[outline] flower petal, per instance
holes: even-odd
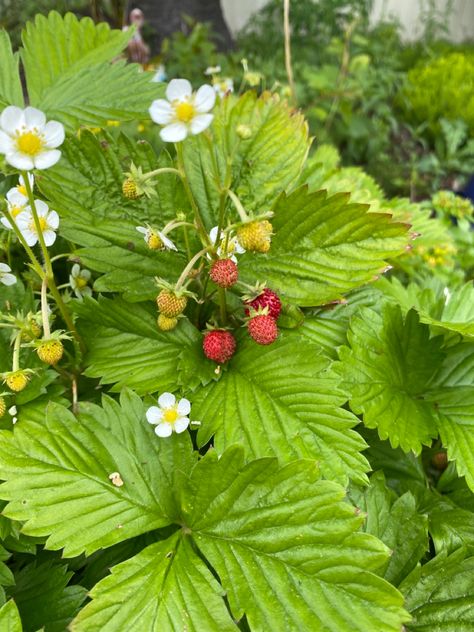
[[[172,428],[171,424],[164,422],[166,423],[161,423],[155,427],[155,433],[160,437],[164,437],[162,438],[169,437],[172,433]]]
[[[166,91],[166,98],[171,102],[175,100],[182,100],[190,97],[192,93],[192,87],[189,81],[185,79],[174,79],[169,82]]]
[[[5,153],[10,153],[14,151],[14,143],[11,137],[3,131],[0,130],[0,153],[7,154]]]
[[[27,229],[29,225],[33,222],[33,218],[30,209],[22,211],[15,219],[15,222],[19,229],[22,231]]]
[[[25,125],[29,128],[37,128],[39,131],[43,128],[46,122],[46,117],[44,113],[40,110],[33,107],[29,106],[25,108],[24,113]]]
[[[36,244],[38,240],[37,236],[34,232],[29,229],[25,229],[21,231],[24,238],[28,246],[32,247]]]
[[[71,273],[71,274],[73,278],[79,276],[80,272],[80,265],[77,263],[76,263],[72,266]]]
[[[45,126],[43,131],[45,139],[45,143],[46,147],[51,148],[55,148],[59,146],[64,142],[65,136],[64,126],[60,123],[56,121],[49,121]]]
[[[24,124],[24,111],[20,108],[16,106],[9,106],[4,109],[0,117],[0,124],[3,130],[8,133],[11,134],[22,125]]]
[[[173,120],[174,114],[174,110],[168,101],[161,99],[153,101],[149,109],[149,113],[151,118],[154,122],[158,124],[165,125],[169,123]]]
[[[12,229],[12,227],[10,223],[5,217],[1,217],[0,220],[0,221],[4,227],[8,229]]]
[[[183,140],[187,137],[188,131],[187,127],[183,122],[178,122],[166,126],[162,128],[160,132],[160,136],[164,142],[179,142]]]
[[[165,408],[165,409],[173,407],[175,405],[176,401],[175,395],[168,392],[164,392],[166,393],[161,394],[158,399],[158,404],[161,408]]]
[[[5,155],[5,157],[7,162],[12,166],[18,169],[23,170],[30,170],[34,168],[34,164],[33,159],[17,151],[14,151]]]
[[[209,127],[214,117],[212,114],[199,114],[193,118],[190,122],[190,128],[193,135],[200,133]]]
[[[32,173],[28,173],[28,179],[31,189],[33,189],[34,185],[34,176]],[[19,177],[18,186],[25,186],[25,182],[23,177],[21,174]]]
[[[166,249],[177,251],[177,249],[175,245],[167,236],[162,234],[163,233],[158,233],[161,240]]]
[[[156,424],[161,423],[163,416],[162,410],[156,406],[152,406],[146,411],[146,415],[147,421],[151,424]]]
[[[197,92],[194,100],[194,104],[196,109],[199,113],[206,113],[214,107],[216,96],[215,90],[209,84],[205,84],[199,88]]]
[[[35,199],[35,205],[37,213],[39,217],[45,217],[47,216],[49,212],[49,208],[47,203],[42,200]]]
[[[177,434],[181,433],[185,431],[189,425],[190,422],[188,417],[182,417],[178,418],[174,424],[174,429]]]
[[[26,205],[27,201],[26,197],[20,193],[16,187],[14,187],[7,192],[6,196],[8,203],[12,206],[20,207]]]
[[[3,273],[11,272],[11,267],[7,264],[0,262],[0,274]]]
[[[191,407],[191,403],[186,398],[182,398],[179,402],[177,408],[177,410],[180,416],[186,416],[190,413]]]
[[[52,166],[58,162],[61,156],[61,151],[54,149],[44,151],[36,156],[35,155],[34,161],[34,165],[36,169],[46,169]]]
[[[53,210],[51,211],[50,211],[47,217],[48,224],[50,228],[56,230],[59,226],[59,216],[57,212]]]
[[[217,240],[218,234],[218,226],[214,226],[210,231],[209,236],[212,243],[215,244]]]
[[[146,235],[148,231],[148,229],[146,227],[138,226],[137,225],[136,230],[139,232]]]
[[[43,235],[44,241],[46,246],[52,246],[56,239],[56,233],[52,230],[45,230],[44,232],[43,230]]]
[[[17,281],[16,277],[12,274],[8,273],[0,273],[0,280],[4,285],[9,286],[15,284]]]

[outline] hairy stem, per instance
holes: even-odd
[[[49,339],[51,335],[48,310],[47,293],[48,286],[47,277],[44,277],[42,282],[41,293],[41,309],[43,329],[45,339]]]

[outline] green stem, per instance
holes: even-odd
[[[164,235],[168,234],[170,232],[176,228],[183,226],[195,227],[193,226],[195,225],[189,222],[183,221],[176,222],[172,221],[167,224],[160,232]]]
[[[27,171],[22,171],[22,174],[33,217],[37,235],[40,244],[45,264],[46,274],[49,278],[53,276],[53,272],[48,250],[44,240],[43,230],[42,230],[39,219],[33,194],[29,180]]]
[[[187,196],[193,210],[197,229],[200,234],[203,244],[210,245],[210,240],[198,207],[188,181],[185,170],[183,152],[181,143],[175,143],[180,176]]]
[[[192,258],[188,263],[182,272],[175,286],[175,291],[179,291],[181,288],[197,260],[203,256],[207,252],[210,250],[210,247],[206,247],[195,254]]]
[[[233,203],[236,210],[239,215],[240,219],[244,222],[248,222],[249,218],[240,200],[236,194],[230,189],[228,189],[228,194]]]
[[[227,317],[226,294],[226,290],[223,288],[219,287],[219,293],[218,291],[219,296],[220,316],[221,317],[222,325],[225,326],[227,322]]]
[[[44,277],[42,282],[41,293],[41,309],[43,330],[45,339],[49,339],[51,335],[48,310],[47,293],[48,285],[46,276]]]
[[[32,263],[33,267],[39,276],[43,279],[44,272],[40,263],[30,247],[29,247],[24,238],[21,232],[17,226],[12,216],[9,211],[4,209],[2,212],[9,222],[19,241],[22,245],[27,253]]]
[[[142,175],[142,180],[145,181],[155,176],[165,173],[173,173],[179,176],[181,176],[181,175],[180,171],[174,168],[170,167],[166,167],[164,168],[160,168],[153,171],[147,173]]]
[[[20,356],[20,351],[22,334],[20,331],[15,338],[13,353],[13,358],[12,371],[14,372],[19,370],[20,368],[20,362],[19,364]]]

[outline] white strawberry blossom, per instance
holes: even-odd
[[[54,165],[60,159],[61,153],[57,148],[63,143],[65,136],[63,125],[55,120],[47,122],[45,114],[36,108],[28,107],[24,109],[14,106],[9,106],[2,111],[0,118],[0,153],[4,154],[7,162],[14,167],[21,170],[46,169]]]
[[[177,251],[175,244],[165,235],[161,232],[150,227],[137,226],[136,230],[144,235],[144,239],[148,246],[152,249],[159,249],[172,250]],[[154,247],[154,243],[158,244],[158,248]],[[161,245],[158,243],[161,242]]]
[[[191,405],[188,399],[183,398],[177,401],[175,395],[165,392],[160,395],[158,399],[158,406],[152,406],[146,412],[146,417],[148,422],[156,426],[155,433],[160,437],[167,437],[171,436],[172,432],[181,433],[187,429],[190,423],[188,416],[191,410]]]
[[[222,258],[229,257],[235,264],[237,261],[235,254],[242,254],[246,251],[240,244],[236,236],[231,233],[227,236],[221,231],[218,239],[218,226],[214,226],[209,233],[210,240],[212,244],[218,243],[217,252],[218,257]]]
[[[234,91],[234,84],[232,78],[221,79],[216,77],[213,81],[213,86],[216,93],[221,99]]]
[[[17,187],[14,187],[7,192],[6,196],[7,206],[7,210],[14,220],[16,220],[17,216],[24,211],[29,209],[28,203],[28,199],[19,192]],[[11,222],[5,217],[1,217],[0,221],[4,227],[8,229],[12,229]]]
[[[50,210],[47,204],[41,200],[35,200],[35,205],[38,217],[40,227],[44,240],[46,246],[51,246],[56,239],[56,231],[59,226],[59,217],[56,211]],[[31,209],[29,207],[19,214],[16,219],[16,223],[24,238],[28,246],[34,246],[38,241],[38,234]]]
[[[195,135],[205,130],[212,123],[213,115],[208,113],[214,106],[216,94],[212,86],[206,84],[202,86],[194,94],[190,82],[185,79],[174,79],[169,82],[166,91],[166,99],[154,100],[149,109],[150,116],[154,122],[163,126],[159,134],[164,142],[181,142],[190,134]]]
[[[82,300],[82,296],[92,296],[92,289],[87,285],[91,277],[91,272],[87,269],[81,269],[77,263],[72,266],[71,273],[69,277],[69,283],[77,298]]]
[[[24,199],[28,199],[27,190],[25,184],[25,182],[23,176],[20,176],[19,179],[17,186],[15,188],[18,192],[20,194],[26,198]],[[33,191],[34,185],[34,176],[32,173],[28,173],[28,180],[31,190],[32,191]]]
[[[1,283],[7,286],[15,284],[17,280],[15,276],[11,272],[11,267],[4,263],[0,263],[0,283]]]

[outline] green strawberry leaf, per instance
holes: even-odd
[[[81,611],[71,626],[72,632],[82,632],[112,628],[117,630],[132,629],[156,632],[163,630],[178,630],[220,632],[229,632],[238,629],[232,620],[223,600],[224,592],[203,561],[196,553],[188,537],[181,537],[178,532],[166,540],[152,544],[137,555],[112,569],[112,574],[95,586],[91,592],[92,602]],[[124,600],[124,585],[130,596]]]
[[[18,610],[13,600],[8,600],[0,609],[0,629],[5,632],[23,632],[22,624]]]
[[[238,443],[244,446],[249,457],[276,456],[283,462],[301,458],[311,458],[318,461],[324,476],[345,484],[349,478],[362,483],[366,481],[367,462],[361,452],[367,445],[353,428],[359,421],[341,406],[347,401],[347,394],[339,388],[340,376],[333,370],[331,361],[318,353],[318,348],[291,334],[285,338],[268,347],[262,347],[250,340],[242,341],[227,371],[223,372],[218,381],[213,381],[193,396],[193,413],[202,423],[198,436],[199,445],[205,445],[214,435],[214,446],[220,454],[230,445]]]
[[[249,283],[264,279],[269,286],[279,291],[288,300],[302,306],[314,306],[340,299],[344,293],[373,281],[386,269],[388,259],[395,257],[404,252],[407,242],[407,225],[393,222],[388,213],[369,213],[366,205],[348,203],[348,194],[339,194],[328,197],[325,191],[310,193],[304,185],[288,195],[282,194],[273,207],[274,216],[272,222],[274,233],[271,248],[267,255],[255,255],[247,253],[241,257],[239,268],[243,282]]]
[[[461,549],[450,555],[440,554],[421,567],[416,568],[399,587],[406,596],[406,606],[413,618],[411,622],[406,625],[407,630],[415,632],[427,632],[438,630],[445,632],[460,632],[474,629],[474,557],[464,559],[465,552]]]
[[[9,35],[3,28],[0,31],[0,108],[2,109],[10,105],[14,105],[23,107],[24,101],[19,72],[19,59],[18,54],[13,53]]]
[[[48,536],[47,547],[53,549],[64,548],[64,556],[74,556],[84,551],[88,553],[173,522],[176,511],[175,485],[194,462],[189,436],[176,436],[163,443],[158,440],[146,420],[143,402],[131,392],[123,392],[120,405],[105,396],[102,408],[82,402],[80,415],[76,418],[68,410],[56,405],[50,406],[45,422],[16,426],[14,433],[5,430],[0,433],[0,477],[6,481],[0,488],[0,497],[10,501],[3,512],[8,518],[24,521],[23,533],[34,536]],[[115,486],[109,476],[118,471],[124,486]]]

